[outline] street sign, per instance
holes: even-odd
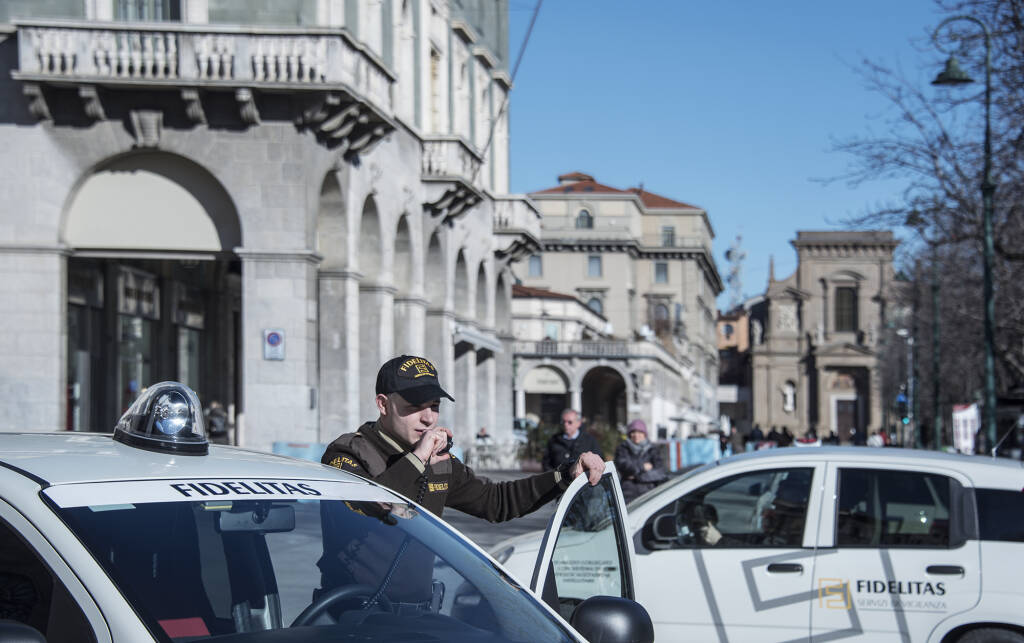
[[[285,350],[284,331],[281,329],[264,329],[263,334],[264,338],[263,345],[263,355],[265,360],[275,360],[277,361],[285,359]]]

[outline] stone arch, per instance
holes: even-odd
[[[131,152],[103,161],[87,173],[70,196],[64,212],[60,236],[62,242],[73,248],[91,248],[140,249],[229,252],[242,245],[242,231],[238,211],[223,185],[204,167],[182,156],[162,151]]]
[[[572,405],[570,383],[572,379],[567,366],[554,362],[534,365],[519,375],[515,386],[520,407],[515,412],[522,417],[531,417],[544,424],[557,425],[561,411]]]
[[[359,270],[366,280],[377,282],[382,281],[381,275],[384,270],[384,248],[381,222],[376,201],[372,194],[365,198],[360,218],[358,251],[359,261]]]
[[[445,299],[447,294],[444,255],[439,231],[434,231],[431,235],[427,245],[424,264],[424,296],[428,303],[428,307],[435,310],[442,310],[445,306]]]
[[[455,267],[453,286],[453,303],[456,316],[467,318],[472,318],[471,304],[472,302],[471,296],[469,278],[469,269],[464,250],[460,249],[457,256]]]
[[[325,177],[320,190],[316,228],[316,250],[323,258],[320,266],[322,270],[342,269],[348,266],[348,224],[343,193],[335,172],[330,172]]]
[[[858,282],[866,280],[866,277],[862,274],[856,271],[848,269],[843,269],[841,270],[837,270],[829,274],[828,281],[853,281]]]
[[[512,329],[511,310],[511,294],[509,285],[504,273],[498,276],[496,287],[494,291],[495,310],[494,319],[494,326],[497,332],[502,335],[506,335],[511,334]]]
[[[410,231],[409,218],[406,214],[402,214],[398,221],[393,244],[392,275],[397,294],[408,295],[417,290],[415,282],[417,271],[413,269],[417,262],[415,261],[416,249],[413,243],[413,237]]]
[[[490,290],[487,286],[488,282],[487,273],[485,267],[485,262],[481,262],[478,268],[476,277],[475,308],[475,319],[480,326],[489,326],[493,324],[492,317],[489,313],[489,296]]]
[[[589,369],[581,376],[579,389],[581,393],[581,412],[593,428],[613,429],[626,421],[629,395],[629,375],[613,364],[602,364]]]

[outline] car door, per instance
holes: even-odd
[[[635,600],[632,548],[624,522],[625,505],[614,464],[607,461],[604,473],[596,486],[591,486],[583,475],[577,477],[563,495],[544,535],[530,585],[531,589],[568,621],[577,605],[594,596],[616,596]]]
[[[820,512],[823,465],[810,461],[788,459],[712,468],[663,494],[648,517],[638,515],[632,524],[643,524],[634,536],[636,554],[635,575],[639,579],[637,600],[650,611],[658,640],[744,641],[783,641],[808,637],[814,556],[813,544]]]
[[[980,598],[980,552],[974,526],[974,507],[968,478],[954,471],[930,464],[922,466],[842,461],[829,463],[815,569],[816,598],[812,610],[812,636],[831,639],[861,636],[866,641],[925,641],[938,622],[974,606]]]

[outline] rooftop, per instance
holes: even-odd
[[[532,297],[537,298],[568,300],[578,300],[575,296],[568,294],[556,292],[545,288],[530,287],[517,284],[514,284],[512,288],[512,296],[520,298],[528,298]]]
[[[632,187],[625,190],[597,182],[592,175],[580,172],[571,172],[558,176],[559,185],[530,193],[533,194],[601,194],[634,195],[639,197],[645,208],[654,209],[693,209],[700,210],[700,207],[676,200],[645,190],[641,187]]]

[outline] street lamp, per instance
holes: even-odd
[[[938,32],[947,24],[961,20],[973,23],[983,30],[986,54],[985,65],[985,120],[983,174],[981,184],[981,191],[983,199],[983,261],[984,273],[983,278],[985,361],[985,415],[983,425],[990,445],[995,445],[997,436],[995,415],[996,407],[994,353],[994,301],[992,269],[994,251],[992,225],[995,184],[991,176],[992,161],[990,115],[991,103],[991,37],[989,28],[984,22],[971,16],[962,15],[948,18],[940,23],[933,34],[933,41],[937,43]],[[951,55],[947,61],[945,70],[934,79],[933,85],[963,85],[974,81],[960,67],[955,57]]]

